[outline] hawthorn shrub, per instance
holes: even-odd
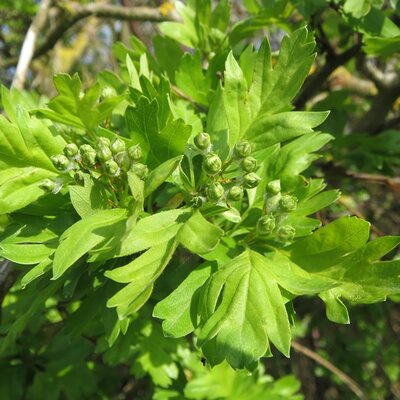
[[[214,10],[205,6],[202,13],[182,4],[178,8],[184,22],[166,22],[160,25],[161,35],[154,38],[154,55],[135,37],[131,49],[118,44],[114,50],[121,63],[121,74],[102,70],[93,86],[84,88],[78,75],[59,74],[53,77],[57,95],[43,105],[27,99],[24,93],[2,87],[1,95],[5,116],[0,116],[0,212],[3,217],[0,253],[16,279],[3,302],[0,391],[3,399],[73,399],[114,398],[119,392],[132,390],[136,397],[160,399],[300,399],[298,382],[291,375],[275,382],[266,374],[260,359],[277,351],[289,358],[295,314],[294,299],[305,296],[318,296],[325,305],[328,320],[348,325],[349,317],[345,302],[372,304],[400,292],[400,260],[380,260],[400,243],[400,237],[386,236],[369,241],[370,223],[356,217],[342,217],[323,226],[315,214],[338,200],[339,190],[327,190],[324,181],[305,172],[318,157],[319,150],[334,137],[317,129],[328,118],[328,111],[294,111],[292,103],[308,75],[315,58],[315,39],[305,26],[284,37],[277,55],[266,38],[258,48],[238,46],[246,27],[238,26],[228,42],[225,34],[229,21],[229,3],[222,0]],[[134,389],[127,387],[125,368],[134,378]]]

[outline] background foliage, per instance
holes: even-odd
[[[224,1],[150,2],[48,2],[44,22],[38,21],[44,1],[0,1],[0,78],[3,83],[1,100],[4,117],[0,119],[1,302],[0,398],[9,399],[181,399],[353,399],[391,399],[400,398],[399,302],[399,263],[396,252],[399,217],[399,113],[400,79],[398,61],[400,42],[398,1],[308,0]],[[8,89],[13,81],[23,42],[32,21],[39,29],[29,70],[23,75],[22,84],[27,90]],[[231,159],[233,149],[242,138],[249,141],[261,181],[254,190],[239,158]],[[203,168],[209,149],[195,146],[194,137],[204,130],[210,134],[213,147],[226,171],[221,175]],[[91,168],[89,151],[69,160],[65,170],[59,157],[67,143],[94,146],[98,165]],[[231,187],[245,185],[244,200],[229,198]],[[298,201],[294,207],[270,186],[280,178],[282,194]],[[256,223],[263,214],[275,216],[276,228]],[[142,157],[131,156],[117,156],[139,143]],[[122,151],[107,150],[118,134]],[[287,229],[284,237],[280,227],[295,227],[295,239]],[[111,151],[117,166],[109,162],[107,151]],[[274,356],[257,360],[271,349]],[[80,169],[77,183],[71,169]],[[325,227],[308,236],[321,222]],[[348,214],[367,219],[370,225]],[[223,197],[216,182],[223,184]]]

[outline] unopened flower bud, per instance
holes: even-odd
[[[251,144],[247,141],[243,140],[243,141],[237,143],[234,147],[234,153],[237,157],[242,158],[247,157],[251,152]]]
[[[91,145],[87,144],[84,144],[80,146],[79,150],[82,156],[84,156],[82,155],[89,152],[94,153],[95,153],[95,151],[93,147]]]
[[[131,160],[129,157],[127,152],[125,150],[114,155],[114,159],[118,164],[122,170],[127,171],[129,168],[131,164]]]
[[[101,94],[104,99],[113,97],[117,95],[116,90],[111,87],[106,87],[102,90]]]
[[[271,181],[270,181],[267,186],[267,192],[274,195],[279,194],[281,190],[281,186],[280,181],[279,179]]]
[[[195,208],[199,208],[204,205],[205,202],[203,197],[199,196],[195,196],[191,199],[190,203],[191,207]]]
[[[231,201],[240,201],[243,197],[244,191],[242,187],[240,186],[234,186],[230,188],[227,195],[227,199]]]
[[[125,142],[119,138],[117,138],[113,140],[110,147],[113,154],[116,154],[125,151],[126,145],[125,147]]]
[[[104,164],[104,167],[106,171],[109,175],[116,175],[119,171],[119,167],[117,163],[114,160],[110,159],[111,160],[107,160]]]
[[[106,137],[99,137],[97,140],[97,146],[100,147],[110,147],[110,139],[109,139]]]
[[[62,155],[56,155],[51,157],[51,160],[56,169],[57,169],[60,171],[65,171],[68,167],[70,163],[70,162],[66,156]]]
[[[135,163],[131,165],[130,170],[134,173],[140,178],[143,179],[147,176],[148,172],[148,167],[145,165],[141,163]]]
[[[269,216],[265,215],[260,218],[257,223],[257,232],[261,235],[269,235],[274,230],[276,225],[275,223],[275,219],[273,216]]]
[[[253,172],[257,167],[257,160],[254,158],[250,156],[248,156],[244,158],[241,164],[242,167],[244,171],[249,172]]]
[[[281,207],[283,211],[287,212],[294,211],[297,207],[297,199],[295,196],[287,195],[283,195],[280,200],[280,207]]]
[[[142,150],[139,144],[129,147],[127,151],[130,159],[136,161],[140,160],[142,157]]]
[[[243,177],[243,186],[246,188],[251,189],[256,187],[259,183],[261,179],[256,173],[252,172],[250,172]]]
[[[218,155],[214,153],[210,154],[208,154],[203,162],[203,167],[205,171],[208,175],[214,175],[220,172],[222,166],[222,162]]]
[[[224,193],[224,189],[222,185],[218,182],[217,182],[208,186],[206,190],[206,194],[209,201],[213,202],[217,202],[223,195]]]
[[[109,147],[99,147],[96,154],[99,160],[104,162],[110,160],[112,157],[112,153]]]
[[[94,151],[92,152],[86,152],[82,154],[82,159],[84,163],[87,167],[93,167],[96,165],[97,161],[96,152]]]
[[[293,239],[296,233],[296,232],[295,228],[289,225],[283,225],[278,228],[277,232],[278,238],[282,241],[286,241],[284,242],[290,241]]]
[[[74,175],[74,179],[77,184],[83,184],[84,180],[84,175],[82,171],[76,171]]]
[[[194,138],[194,143],[198,149],[203,150],[207,149],[211,143],[210,136],[208,133],[202,132],[203,133],[198,133]]]
[[[64,155],[70,158],[74,157],[79,154],[79,150],[76,144],[74,143],[69,143],[63,148]]]
[[[48,192],[53,192],[56,186],[55,182],[49,179],[44,179],[39,185],[40,188]]]

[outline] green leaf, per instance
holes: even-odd
[[[77,222],[64,232],[60,239],[60,244],[55,253],[53,265],[53,279],[57,279],[73,264],[90,250],[113,235],[113,230],[111,226],[122,220],[126,215],[126,210],[122,209],[113,209],[100,211]]]
[[[269,347],[269,340],[283,353],[288,356],[290,349],[290,329],[288,317],[278,285],[272,275],[265,269],[263,256],[251,250],[247,250],[227,264],[211,277],[204,287],[203,296],[202,324],[198,334],[198,344],[202,347],[215,338],[216,353],[221,353],[234,368],[243,368],[250,365],[264,355]]]
[[[14,244],[0,243],[0,256],[18,264],[36,264],[41,262],[47,259],[55,251],[55,247],[54,243],[40,244]]]
[[[27,291],[27,296],[31,299],[27,303],[27,307],[19,314],[17,319],[13,322],[8,330],[7,335],[0,345],[0,354],[10,351],[13,347],[14,343],[19,335],[23,332],[29,322],[34,315],[39,312],[44,305],[45,301],[55,293],[61,286],[64,282],[60,281],[51,283],[38,291],[36,287],[31,286],[24,290]]]
[[[176,236],[178,232],[191,214],[191,211],[187,209],[173,209],[175,210],[163,211],[158,213],[141,219],[128,231],[126,236],[121,243],[121,247],[117,254],[117,257],[129,255],[163,243],[171,239]]]
[[[356,217],[343,217],[319,229],[311,235],[299,240],[288,249],[291,259],[297,264],[309,272],[318,272],[340,263],[342,259],[346,254],[362,247],[367,241],[369,237],[369,223]]]
[[[179,233],[178,238],[181,244],[191,251],[193,253],[201,255],[212,251],[217,245],[224,231],[212,223],[208,222],[203,216],[200,211],[196,211],[183,226]]]
[[[160,327],[155,324],[148,322],[142,330],[138,342],[138,353],[135,357],[135,362],[132,367],[131,371],[138,378],[142,377],[148,372],[154,385],[165,387],[169,386],[178,378],[179,370],[175,360],[177,350],[178,340],[172,341],[163,337]]]
[[[103,188],[98,182],[94,181],[90,175],[84,173],[84,186],[78,185],[69,185],[69,191],[72,204],[78,214],[82,218],[90,216],[94,214],[100,210],[108,208],[107,205],[107,198]]]
[[[21,287],[24,288],[30,283],[47,272],[51,270],[52,262],[51,260],[47,259],[41,262],[35,266],[22,277],[21,282]]]
[[[248,128],[244,136],[244,138],[253,143],[255,151],[278,143],[283,142],[308,133],[312,133],[312,129],[322,124],[329,114],[328,112],[284,112],[274,115],[264,114],[254,120]]]
[[[183,56],[178,70],[175,75],[177,85],[184,93],[197,102],[204,105],[208,105],[208,93],[211,88],[211,80],[208,75],[204,74],[202,64],[201,55],[199,51],[196,51],[192,56],[189,52]]]
[[[344,304],[340,299],[340,298],[335,296],[332,291],[327,291],[320,294],[319,296],[324,302],[326,306],[326,315],[329,320],[336,323],[345,324],[349,324],[350,320],[347,308]]]
[[[260,263],[263,263],[264,267],[273,277],[281,287],[296,295],[314,295],[332,288],[338,284],[331,280],[306,271],[291,261],[291,259],[282,254],[277,251],[265,253],[263,258],[259,258]]]
[[[101,88],[98,83],[91,87],[84,93],[82,90],[82,84],[77,73],[72,76],[64,73],[61,73],[54,76],[54,84],[58,93],[48,104],[48,109],[40,109],[35,111],[39,117],[51,119],[50,120],[82,129],[93,129],[108,117],[112,111],[124,98],[124,96],[117,96],[111,97],[99,102],[101,92]]]
[[[184,156],[178,156],[165,162],[154,169],[150,173],[146,179],[145,183],[145,187],[144,196],[146,197],[156,190],[160,185],[166,181],[169,176],[173,173],[180,163],[183,157]]]
[[[283,38],[280,49],[278,60],[272,70],[270,47],[265,39],[258,53],[252,86],[250,92],[250,101],[258,112],[258,115],[277,113],[291,108],[291,102],[300,89],[309,72],[311,66],[315,58],[316,54],[314,53],[315,43],[313,36],[308,31],[306,26],[297,30],[290,35]]]
[[[320,157],[320,155],[314,153],[320,149],[323,146],[334,138],[328,134],[323,134],[316,132],[307,133],[291,141],[283,146],[280,150],[277,158],[268,164],[269,172],[269,176],[272,178],[292,177],[298,175],[309,167],[311,163]]]
[[[168,75],[168,77],[171,82],[175,82],[175,71],[177,71],[179,67],[183,53],[178,43],[171,39],[167,37],[163,37],[158,35],[154,35],[152,39],[155,53],[158,60],[163,70],[165,70]]]
[[[225,112],[229,128],[229,144],[231,148],[244,134],[252,121],[251,111],[248,105],[248,89],[247,82],[239,65],[231,52],[228,56],[225,67],[224,86],[222,93]]]
[[[161,32],[166,36],[186,46],[186,47],[195,48],[197,47],[198,42],[195,24],[195,13],[193,9],[187,6],[180,2],[176,2],[175,6],[178,13],[181,18],[182,22],[164,22],[158,25]]]
[[[364,42],[365,44],[364,49],[367,54],[375,56],[388,57],[400,51],[400,35],[388,38],[378,37],[364,37]]]
[[[210,264],[202,264],[191,272],[187,277],[168,297],[157,303],[153,311],[153,317],[159,318],[164,320],[162,324],[164,335],[176,338],[185,336],[193,332],[197,326],[197,322],[193,317],[196,313],[199,291],[202,286],[210,276],[212,270]]]
[[[169,123],[160,131],[156,116],[159,112],[158,102],[155,99],[151,101],[142,95],[137,103],[135,108],[129,106],[125,114],[127,125],[132,139],[140,143],[140,144],[148,156],[147,163],[151,169],[167,160],[182,155],[191,132],[191,127],[186,125],[182,120],[176,120]]]
[[[379,238],[366,244],[353,253],[347,255],[340,265],[337,266],[338,272],[330,278],[335,279],[341,284],[330,290],[329,296],[342,297],[356,303],[371,303],[379,301],[384,301],[388,295],[400,293],[400,260],[384,261],[379,261],[380,258],[400,244],[400,237],[393,237],[389,236]]]
[[[130,263],[122,267],[110,271],[106,271],[105,275],[109,278],[117,282],[129,284],[119,291],[107,301],[107,307],[129,307],[133,302],[135,305],[135,309],[130,309],[131,312],[135,311],[141,307],[144,303],[137,301],[152,288],[155,281],[161,274],[169,262],[176,248],[176,243],[173,238],[167,242],[153,247],[147,251]],[[147,295],[143,300],[147,300]]]
[[[27,111],[17,106],[16,117],[17,125],[8,122],[4,117],[0,115],[0,213],[9,213],[22,208],[35,201],[45,193],[43,189],[39,188],[39,183],[45,179],[55,177],[56,171],[49,156],[62,152],[64,141],[59,137],[54,137],[46,125],[41,121],[28,115]]]

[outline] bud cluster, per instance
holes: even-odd
[[[233,151],[233,155],[227,161],[223,162],[217,153],[212,151],[212,145],[209,133],[202,132],[196,135],[193,140],[198,152],[203,155],[203,170],[207,176],[209,182],[204,185],[200,188],[200,194],[196,193],[191,201],[191,205],[196,208],[200,207],[207,202],[213,203],[226,202],[230,203],[239,201],[243,198],[245,189],[252,189],[258,186],[261,179],[256,173],[257,166],[257,162],[255,158],[251,156],[252,147],[250,143],[246,141],[242,141],[236,144]],[[235,178],[227,179],[223,179],[223,174],[226,169],[233,161],[237,161],[239,173]]]
[[[148,167],[141,163],[142,153],[142,148],[138,144],[127,148],[125,142],[118,137],[111,141],[105,137],[98,137],[94,146],[87,144],[83,144],[79,147],[74,143],[68,143],[63,150],[63,154],[55,155],[51,157],[51,161],[56,169],[64,174],[73,173],[73,177],[76,183],[82,184],[85,171],[93,176],[97,177],[106,176],[114,178],[120,176],[122,172],[132,171],[142,179],[146,177],[148,173]],[[57,183],[47,179],[40,183],[40,187],[44,190],[54,192]]]
[[[265,210],[266,214],[259,219],[257,225],[257,236],[274,238],[285,243],[292,241],[296,235],[296,231],[294,227],[285,223],[289,213],[296,210],[298,200],[295,196],[287,194],[282,194],[281,189],[281,183],[279,179],[268,182],[266,189],[266,197]]]

